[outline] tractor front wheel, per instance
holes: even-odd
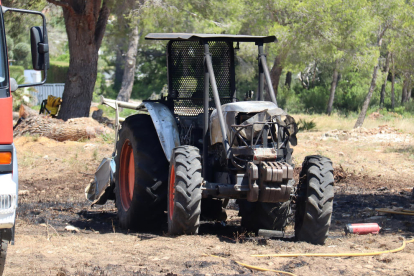
[[[168,232],[173,235],[188,234],[197,234],[199,229],[200,221],[202,191],[201,190],[202,181],[201,172],[202,168],[201,163],[201,159],[198,148],[191,146],[181,146],[174,149],[170,164],[170,171],[168,189]]]
[[[316,155],[306,157],[302,166],[297,193],[295,220],[295,235],[297,240],[304,241],[315,244],[324,244],[329,232],[329,228],[331,223],[331,218],[333,210],[334,185],[333,169],[331,160],[325,157]]]

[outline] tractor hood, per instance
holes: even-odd
[[[230,103],[222,105],[222,109],[224,118],[227,125],[225,128],[228,136],[230,140],[230,131],[231,125],[237,124],[236,123],[235,119],[238,113],[257,113],[265,111],[270,115],[275,116],[279,115],[282,116],[287,115],[287,113],[272,102],[262,101],[247,101],[243,102],[238,102]],[[223,140],[219,122],[217,110],[215,109],[212,113],[210,117],[210,135],[211,145],[218,143],[222,143]]]

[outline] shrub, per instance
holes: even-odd
[[[294,91],[289,89],[285,86],[281,87],[279,87],[277,98],[278,105],[287,112],[290,113],[304,113],[305,108],[303,104],[300,100],[298,96]]]
[[[327,105],[329,98],[329,91],[326,87],[322,86],[318,86],[308,90],[304,89],[301,92],[300,97],[305,109],[309,112],[312,113],[322,113],[326,111]]]
[[[414,100],[410,100],[412,101],[406,102],[404,108],[405,106],[405,111],[409,113],[414,114]]]
[[[50,69],[48,70],[47,83],[65,83],[68,71],[69,66],[69,62],[59,61],[50,61]]]
[[[315,124],[314,120],[308,120],[308,121],[304,119],[299,119],[298,123],[298,131],[308,131],[315,128],[316,126],[316,122]]]
[[[16,44],[13,50],[14,58],[19,61],[23,61],[29,54],[31,50],[29,44],[21,42],[21,43]]]

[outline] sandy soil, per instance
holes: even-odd
[[[255,237],[241,229],[236,205],[227,210],[228,218],[226,225],[205,221],[200,228],[200,235],[171,237],[166,234],[167,224],[161,225],[158,232],[146,233],[128,233],[118,228],[114,204],[91,208],[84,197],[84,189],[102,158],[111,154],[112,145],[100,139],[82,142],[58,142],[44,138],[20,137],[15,140],[19,158],[20,192],[15,245],[9,247],[5,275],[238,275],[275,275],[275,273],[254,271],[243,267],[233,261],[238,261],[265,268],[286,271],[299,275],[414,275],[414,243],[408,245],[402,252],[371,257],[345,258],[254,258],[251,254],[329,252],[367,252],[398,248],[402,243],[402,237],[409,239],[414,237],[414,216],[380,215],[373,209],[383,207],[401,207],[414,210],[414,200],[411,195],[414,173],[414,143],[411,135],[392,130],[391,133],[367,133],[359,135],[312,132],[299,134],[299,145],[295,149],[295,158],[298,169],[305,155],[320,154],[330,157],[335,164],[336,192],[330,237],[324,247],[294,242],[290,239],[274,240]],[[355,236],[345,236],[344,229],[346,223],[377,222],[382,228],[381,235]],[[67,225],[77,227],[81,232],[64,230]],[[203,255],[219,255],[227,259]],[[289,225],[287,233],[291,233],[293,228]]]

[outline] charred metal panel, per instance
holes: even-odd
[[[276,110],[280,112],[280,114],[284,114],[284,111],[282,109],[278,109],[274,103],[270,102],[262,101],[258,102],[250,101],[246,101],[244,102],[239,102],[224,104],[222,107],[223,113],[227,126],[226,128],[228,137],[230,137],[230,131],[229,126],[236,124],[235,119],[238,113],[254,113],[261,112],[265,110]],[[212,145],[222,142],[222,136],[219,123],[218,118],[217,110],[214,110],[210,117],[210,137]]]

